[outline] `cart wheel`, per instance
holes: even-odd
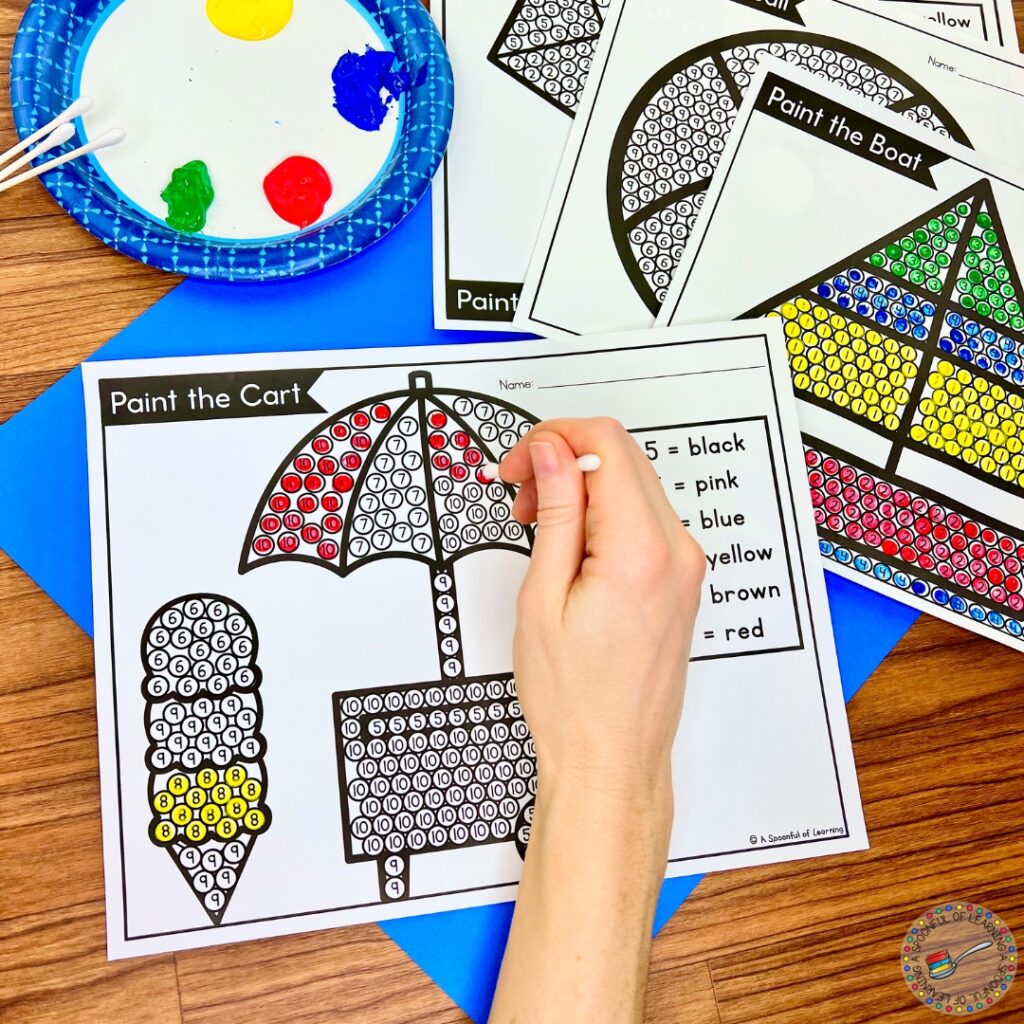
[[[529,842],[535,803],[531,802],[522,809],[517,819],[514,838],[517,849],[521,858],[525,859],[527,847]]]

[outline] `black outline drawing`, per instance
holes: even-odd
[[[608,216],[614,243],[626,273],[641,299],[654,315],[658,313],[698,215],[705,194],[739,110],[744,93],[756,71],[759,52],[766,52],[844,86],[962,143],[971,144],[957,122],[938,100],[894,65],[862,47],[794,29],[749,32],[715,40],[695,48],[668,63],[647,81],[625,112],[611,147],[607,185]],[[649,113],[659,99],[673,101],[671,112],[658,103],[656,120]],[[644,229],[653,222],[658,226],[653,236]]]
[[[149,831],[151,842],[167,851],[215,926],[220,924],[257,837],[271,826],[271,812],[266,803],[267,773],[263,759],[267,745],[261,733],[262,705],[258,690],[263,677],[257,665],[258,635],[250,615],[234,601],[217,594],[190,594],[165,603],[149,620],[142,636],[140,654],[146,673],[141,689],[146,702],[145,724],[150,743],[145,759],[150,772],[147,793],[153,815]],[[213,833],[220,822],[255,812],[262,818],[258,824],[241,823],[229,837]],[[245,810],[226,818],[222,809],[234,800],[245,804]],[[176,831],[172,839],[158,839],[158,831],[169,827]],[[259,787],[255,795],[247,795],[243,789],[254,780]],[[178,810],[190,820],[176,822],[173,817]],[[202,834],[190,835],[188,830],[198,823]],[[176,793],[180,778],[186,780],[185,788]],[[165,809],[156,804],[161,798],[170,802]]]
[[[534,761],[533,747],[515,697],[511,675],[466,678],[454,570],[456,560],[478,551],[500,549],[530,554],[534,532],[511,518],[514,487],[485,477],[483,467],[502,458],[537,421],[522,409],[481,393],[435,387],[430,372],[412,371],[408,387],[353,404],[315,427],[288,453],[265,490],[249,526],[239,565],[241,574],[275,561],[301,560],[324,567],[344,577],[364,565],[385,558],[408,558],[429,566],[440,681],[334,693],[333,698],[345,859],[351,863],[377,861],[382,902],[408,899],[410,854],[515,840],[525,850],[535,779],[516,797],[490,798],[510,778],[493,777]],[[489,756],[473,766],[472,783],[461,786],[456,775],[424,787],[413,784],[423,758],[438,762],[430,771],[448,771],[447,737],[465,727],[467,736],[458,735],[461,764],[485,750]],[[486,724],[522,734],[499,741],[471,731]],[[441,807],[408,807],[416,793],[442,795]],[[442,817],[423,830],[424,843],[419,843],[417,812],[439,812]],[[355,835],[371,818],[384,832]],[[416,756],[417,768],[403,771],[401,759]],[[444,838],[434,845],[430,829],[444,829]],[[502,689],[503,700],[487,695],[495,684]],[[475,699],[464,696],[479,685],[483,690]],[[514,823],[506,807],[517,800]],[[504,745],[517,751],[512,765]]]
[[[488,54],[488,61],[570,117],[574,117],[592,62],[610,0],[517,0]],[[558,8],[554,16],[547,10],[553,7]]]
[[[981,545],[986,570],[1002,565],[1007,552],[1014,559],[1024,546],[1016,528],[996,521],[898,472],[903,454],[909,450],[1019,497],[1024,486],[1024,453],[1008,451],[992,472],[911,437],[911,429],[924,421],[922,406],[935,390],[928,379],[940,361],[990,386],[997,385],[1024,405],[1024,316],[1021,282],[989,179],[983,177],[865,247],[749,310],[744,316],[782,315],[783,307],[800,301],[828,312],[828,330],[833,316],[914,350],[917,373],[905,383],[906,399],[892,415],[898,423],[873,422],[851,405],[840,406],[823,373],[818,374],[829,393],[820,395],[801,387],[795,391],[800,399],[849,420],[891,442],[884,464],[876,467],[843,448],[804,436],[809,449],[874,477],[938,514],[939,507],[996,534],[1004,546],[998,561],[988,561],[988,553],[999,549],[980,537],[968,538],[968,548]],[[863,539],[855,520],[833,511],[818,522],[825,555],[847,565],[835,552],[852,552],[864,562],[862,571],[871,573],[880,562],[911,581],[901,588],[965,615],[972,604],[985,610],[987,622],[997,630],[1015,635],[1024,610],[1017,611],[956,579],[970,568],[961,555],[952,556],[953,578],[942,577],[930,557],[923,566],[902,555],[908,540],[900,541],[901,553],[885,552],[870,531]],[[936,257],[934,221],[953,231],[945,260],[921,259],[922,245],[926,256]],[[998,467],[1015,459],[1021,463],[1017,482],[1009,482],[998,476]],[[962,411],[976,422],[981,424],[983,411],[976,402]],[[999,573],[1024,585],[1024,573],[1012,570]],[[808,466],[813,488],[818,467]],[[992,245],[1000,252],[998,261],[988,255]],[[985,231],[993,232],[994,241],[984,240]],[[989,227],[977,222],[985,214]],[[858,507],[862,498],[846,503]],[[922,264],[914,270],[911,258]]]

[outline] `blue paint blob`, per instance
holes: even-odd
[[[390,108],[410,87],[410,77],[400,65],[396,68],[396,55],[389,51],[378,51],[368,46],[362,55],[349,51],[340,57],[332,73],[334,89],[334,107],[345,120],[364,131],[376,131],[380,129]]]

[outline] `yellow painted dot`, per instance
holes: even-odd
[[[185,795],[185,802],[189,807],[194,809],[202,807],[207,801],[207,795],[205,791],[198,787],[192,787]]]
[[[233,765],[226,770],[225,775],[225,781],[233,787],[237,787],[243,783],[248,776],[244,767],[240,765]]]
[[[223,817],[217,824],[215,830],[219,838],[226,840],[233,838],[239,829],[236,821],[229,817]]]
[[[248,805],[246,801],[239,797],[235,797],[227,802],[225,809],[226,813],[232,818],[239,819],[245,814],[248,809]]]
[[[232,797],[232,788],[224,783],[218,783],[213,789],[211,794],[213,799],[217,804],[222,805],[226,804]]]
[[[245,815],[245,825],[253,831],[258,831],[265,825],[265,815],[261,810],[254,808]]]
[[[184,794],[189,788],[189,780],[185,775],[177,774],[172,776],[168,781],[168,790],[176,796]]]
[[[163,843],[169,843],[175,838],[177,831],[174,825],[168,821],[160,821],[154,829],[154,835],[157,841]]]
[[[174,805],[174,798],[168,791],[160,791],[153,796],[153,808],[158,812],[164,814],[170,812]]]
[[[242,784],[241,789],[242,796],[251,802],[258,800],[262,792],[262,785],[255,779],[248,779]]]
[[[197,781],[199,785],[205,789],[211,789],[219,780],[218,772],[211,768],[205,768],[200,770],[197,776]]]
[[[191,808],[183,804],[174,807],[171,813],[171,820],[177,825],[183,826],[188,824],[193,818],[193,813]]]
[[[224,34],[244,41],[261,41],[277,35],[289,22],[293,13],[294,0],[207,0],[206,7],[207,16],[213,25]]]
[[[189,840],[195,843],[200,843],[205,840],[208,831],[206,826],[200,820],[194,820],[185,827],[185,834]]]

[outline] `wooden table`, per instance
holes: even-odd
[[[654,943],[648,1020],[700,1024],[923,1021],[933,1019],[910,999],[898,971],[901,938],[909,920],[935,901],[964,897],[996,907],[1024,936],[1024,660],[1005,647],[929,618],[922,617],[849,708],[872,851],[866,853],[708,876]],[[105,961],[97,753],[91,642],[4,555],[0,554],[0,1022],[224,1024],[457,1022],[467,1019],[375,925],[116,963]],[[0,196],[0,424],[173,287],[177,280],[117,256],[74,225],[36,184]],[[0,92],[6,97],[8,54],[23,2],[0,0]],[[1024,1021],[1024,982],[985,1021]],[[10,112],[0,103],[0,151],[13,141]],[[1016,0],[1018,22],[1024,23],[1024,0]]]

